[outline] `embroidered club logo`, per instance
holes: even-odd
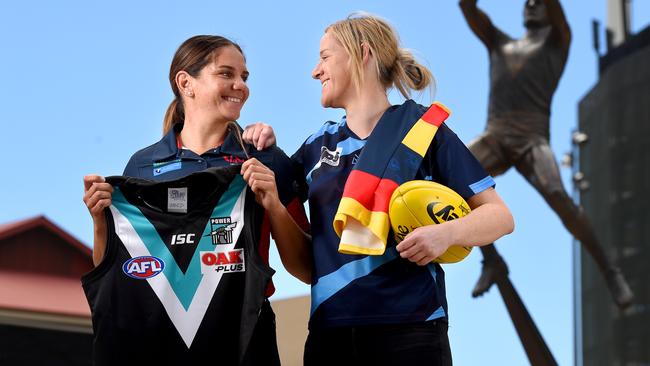
[[[337,149],[333,151],[329,150],[326,146],[321,146],[321,154],[319,162],[327,164],[333,166],[338,166],[340,161],[340,157],[342,152],[342,147],[337,147]]]
[[[123,272],[128,276],[135,279],[146,279],[154,277],[161,273],[164,268],[164,262],[162,259],[152,256],[139,256],[128,260],[122,265]]]
[[[215,245],[224,244],[233,244],[233,237],[232,233],[234,228],[237,226],[237,222],[232,222],[231,217],[219,217],[217,218],[212,218],[210,219],[212,243]]]

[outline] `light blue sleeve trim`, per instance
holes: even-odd
[[[471,190],[472,190],[474,194],[477,194],[495,185],[495,183],[492,177],[490,176],[486,176],[486,177],[479,181],[469,186]]]

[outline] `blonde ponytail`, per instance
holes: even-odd
[[[362,45],[366,44],[375,60],[377,73],[379,80],[385,89],[396,87],[405,98],[410,98],[410,90],[422,90],[431,84],[435,84],[432,73],[424,66],[416,61],[411,52],[399,47],[399,39],[397,33],[385,19],[365,13],[354,13],[347,18],[332,24],[325,29],[326,33],[330,32],[334,37],[346,50],[350,57],[352,81],[358,90],[362,82],[363,56]]]
[[[398,51],[398,56],[393,69],[394,73],[392,79],[393,84],[405,98],[410,98],[410,90],[422,91],[430,85],[435,89],[435,81],[431,72],[424,66],[417,61],[409,50],[401,48]]]

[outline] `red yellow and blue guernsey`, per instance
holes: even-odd
[[[419,266],[399,257],[393,236],[389,229],[386,211],[390,195],[383,201],[381,191],[400,184],[401,180],[424,179],[435,181],[451,188],[467,200],[474,195],[494,186],[494,182],[456,135],[443,122],[448,113],[444,107],[435,105],[429,109],[410,100],[403,104],[389,108],[380,119],[368,140],[361,139],[348,128],[345,117],[339,122],[326,122],[316,133],[309,137],[291,158],[304,178],[300,196],[309,203],[314,265],[312,284],[312,302],[310,328],[415,322],[435,319],[448,316],[443,269],[439,264],[433,263],[426,266]],[[361,235],[370,238],[371,245],[358,240],[359,231],[353,234],[354,240],[346,240],[344,229],[351,217],[362,224]],[[363,191],[380,192],[378,197],[370,197]],[[420,138],[429,134],[429,140]]]
[[[378,125],[372,137],[368,141],[358,162],[348,176],[340,203],[333,224],[335,230],[340,237],[339,252],[347,254],[359,254],[380,255],[384,253],[390,226],[388,211],[390,198],[394,190],[401,184],[413,179],[439,127],[449,116],[449,110],[440,103],[435,103],[414,122],[406,117]],[[377,135],[386,132],[391,135],[391,139],[387,140]]]

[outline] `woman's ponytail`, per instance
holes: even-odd
[[[409,96],[409,90],[423,90],[431,84],[432,84],[435,89],[435,82],[431,72],[424,66],[416,61],[411,52],[400,47],[397,59],[395,62],[393,82],[394,86],[399,90],[401,94],[408,98]]]
[[[178,98],[174,98],[174,99],[170,104],[165,114],[163,122],[163,134],[165,134],[177,123],[184,121],[184,115],[183,104],[178,102]]]

